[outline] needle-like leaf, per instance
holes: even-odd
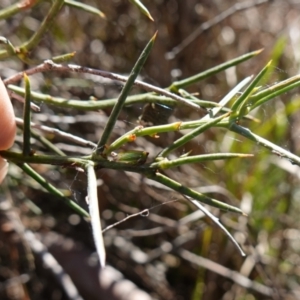
[[[25,72],[24,74],[25,88],[25,101],[23,115],[24,122],[23,131],[23,155],[27,157],[30,153],[31,149],[30,143],[31,133],[30,125],[31,117],[31,110],[30,103],[31,93],[30,82],[28,77]]]
[[[242,249],[234,238],[230,233],[224,226],[217,217],[216,217],[205,208],[202,204],[197,201],[183,195],[185,199],[186,199],[192,203],[201,211],[208,217],[218,226],[222,229],[221,230],[225,232],[225,233],[233,243],[239,251],[242,256],[244,256],[246,255]]]
[[[149,178],[155,181],[159,182],[168,187],[182,194],[195,199],[201,202],[220,209],[224,211],[228,211],[237,213],[245,215],[239,208],[229,205],[225,203],[209,197],[196,191],[185,186],[177,182],[158,172],[157,172],[153,175],[148,175]]]
[[[261,53],[263,49],[261,49],[246,54],[232,60],[226,62],[217,66],[200,73],[182,80],[180,81],[173,82],[170,88],[173,91],[177,91],[180,89],[188,86],[198,82],[213,75],[218,73],[231,67],[239,64]]]
[[[98,143],[95,153],[99,154],[99,153],[103,152],[105,146],[110,136],[119,115],[124,105],[126,99],[136,79],[148,57],[153,46],[157,33],[157,31],[150,40],[141,54],[132,70],[130,75],[120,94],[117,102],[114,106],[108,121],[105,127],[101,138]]]
[[[149,11],[148,10],[141,1],[137,0],[129,0],[131,3],[138,7],[139,10],[144,14],[152,21],[154,21],[154,20]]]
[[[64,3],[69,6],[72,7],[85,11],[91,13],[95,14],[101,17],[102,18],[106,18],[104,13],[98,9],[94,7],[87,4],[82,3],[79,1],[68,0],[64,0]]]
[[[242,94],[233,104],[231,108],[231,109],[234,113],[236,110],[236,116],[237,114],[240,118],[240,115],[243,109],[248,101],[249,97],[253,92],[257,86],[260,80],[262,79],[269,69],[271,65],[272,61],[271,60],[253,80],[251,83],[245,90]]]
[[[105,249],[102,232],[101,221],[99,211],[98,199],[97,190],[97,182],[93,163],[87,165],[88,183],[88,201],[92,228],[96,249],[99,257],[100,265],[102,268],[105,266],[106,254]]]
[[[89,218],[89,214],[81,207],[72,200],[68,198],[66,198],[62,192],[57,189],[52,185],[45,179],[34,170],[27,164],[23,164],[21,163],[17,165],[27,174],[35,180],[43,187],[49,192],[63,200],[66,204],[80,215]]]
[[[201,125],[175,141],[169,146],[160,152],[159,157],[166,157],[169,153],[182,146],[203,132],[209,128],[213,126],[228,116],[229,116],[230,112],[220,116],[216,118],[212,119]]]
[[[159,169],[167,169],[180,166],[181,165],[193,163],[197,163],[205,161],[216,160],[220,160],[236,158],[246,158],[253,157],[253,154],[233,153],[211,153],[213,154],[209,154],[190,156],[180,157],[180,158],[172,160],[164,160],[151,164],[151,167],[155,168],[156,167]]]

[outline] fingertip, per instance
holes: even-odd
[[[7,161],[2,158],[1,156],[0,159],[0,184],[1,184],[7,173],[8,169],[8,165]]]
[[[0,79],[0,150],[5,150],[11,147],[14,141],[16,133],[16,127],[14,110],[5,86],[1,78]]]

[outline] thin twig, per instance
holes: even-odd
[[[32,75],[38,73],[53,71],[62,72],[85,73],[103,77],[123,82],[127,82],[128,77],[116,74],[111,72],[80,66],[81,65],[67,64],[68,65],[57,64],[50,60],[48,60],[43,63],[37,66],[32,68],[16,74],[4,80],[3,81],[5,85],[11,84],[17,82],[23,78],[23,74],[25,71],[27,75]],[[191,107],[200,111],[200,107],[196,104],[184,98],[166,90],[144,82],[139,80],[135,80],[134,85],[139,87],[149,92],[154,92],[158,94],[171,98],[183,104]]]
[[[227,268],[221,265],[206,258],[196,255],[193,253],[184,249],[179,249],[176,251],[180,256],[180,257],[189,262],[196,265],[209,270],[213,272],[231,280],[237,284],[245,288],[253,290],[263,295],[270,296],[273,294],[273,290],[269,287],[262,284],[258,282],[253,281],[237,272]]]
[[[163,205],[171,203],[178,201],[180,200],[178,199],[174,199],[176,200],[165,201],[167,202],[161,203],[152,207],[148,209],[145,209],[136,213],[134,213],[113,224],[108,226],[104,229],[102,230],[102,234],[103,233],[109,230],[126,221],[131,218],[139,216],[148,217],[150,214],[150,210],[154,209]]]
[[[108,226],[104,229],[102,230],[102,234],[103,233],[111,229],[128,220],[134,217],[138,216],[142,216],[147,217],[149,214],[149,209],[144,209],[144,210],[134,214],[132,214],[113,224]]]
[[[73,300],[83,300],[69,275],[65,271],[62,267],[58,262],[48,250],[46,246],[38,240],[32,231],[26,230],[20,218],[19,213],[12,204],[8,197],[3,199],[1,199],[0,212],[9,222],[12,226],[13,232],[17,234],[26,242],[24,246],[29,246],[33,253],[41,259],[45,267],[49,269],[53,274],[65,292],[68,299]],[[25,283],[31,277],[24,273],[23,275],[16,277],[10,279],[0,285],[0,291],[4,288],[12,287],[13,284],[18,284]]]
[[[8,93],[11,99],[13,98],[22,103],[25,103],[25,99],[19,95],[12,91],[9,91],[8,89]],[[31,102],[30,103],[31,110],[32,110],[36,112],[40,112],[40,107],[37,105]]]
[[[50,127],[43,125],[39,125],[33,122],[30,123],[31,128],[35,128],[47,133],[50,133],[63,138],[70,141],[83,146],[88,146],[94,148],[98,145],[97,144],[87,140],[71,134],[69,133],[64,132],[56,128]],[[22,119],[17,117],[15,119],[17,124],[19,125],[23,125],[24,123]]]
[[[236,13],[268,2],[272,0],[256,0],[254,1],[250,1],[238,3],[235,4],[228,9],[224,11],[220,14],[210,20],[203,23],[185,39],[178,45],[171,50],[170,52],[166,53],[165,57],[170,60],[173,59],[182,51],[196,39],[201,34],[215,25],[221,22],[225,19]]]

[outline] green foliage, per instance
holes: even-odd
[[[19,122],[20,127],[19,136],[23,135],[22,151],[16,147],[8,151],[0,151],[1,156],[22,169],[28,175],[50,193],[61,200],[92,223],[96,246],[102,266],[105,264],[105,246],[102,238],[98,202],[98,190],[95,170],[107,169],[122,172],[131,172],[163,185],[165,189],[172,190],[182,200],[190,203],[221,228],[227,237],[231,239],[243,256],[244,252],[228,230],[201,203],[217,208],[223,213],[235,213],[231,220],[246,216],[251,210],[245,212],[240,200],[246,198],[248,193],[254,197],[251,216],[249,222],[253,234],[263,229],[270,234],[280,229],[275,216],[288,212],[293,194],[297,191],[289,192],[288,176],[284,170],[277,167],[278,161],[271,158],[285,159],[291,164],[300,165],[300,158],[286,149],[290,148],[280,144],[287,131],[288,120],[300,106],[299,98],[295,98],[292,102],[278,103],[275,99],[300,86],[300,76],[297,75],[272,84],[267,82],[279,62],[284,49],[285,39],[279,39],[271,57],[272,61],[260,67],[260,71],[253,77],[246,77],[234,87],[229,89],[220,101],[204,100],[192,93],[195,85],[207,80],[260,54],[262,50],[252,51],[217,65],[205,71],[171,83],[164,89],[144,82],[138,78],[155,45],[156,33],[149,41],[139,56],[128,77],[99,69],[65,62],[74,60],[75,51],[67,54],[53,52],[47,61],[34,56],[34,51],[47,35],[55,23],[61,9],[66,5],[85,13],[95,14],[104,19],[104,14],[96,8],[74,1],[61,1],[57,0],[52,3],[38,30],[25,42],[15,46],[6,36],[0,38],[3,48],[0,52],[0,59],[17,59],[31,66],[10,76],[4,80],[9,90],[25,98],[24,117]],[[85,112],[102,110],[109,113],[103,131],[94,130],[97,136],[83,138],[80,133],[68,133],[56,128],[38,128],[43,134],[39,137],[30,118],[33,113],[29,109],[33,102],[41,106],[46,103],[61,115],[70,110],[79,116]],[[136,104],[150,105],[147,103],[157,103],[176,107],[180,110],[194,111],[198,116],[196,120],[179,120],[164,124],[136,124],[129,129],[116,134],[119,121],[125,108],[131,109]],[[60,170],[64,169],[88,172],[87,181],[87,190],[90,206],[95,205],[88,214],[87,210],[57,188],[28,164],[39,165],[55,165]],[[60,88],[59,81],[75,74],[78,84],[77,89],[94,88],[87,78],[108,79],[117,81],[124,85],[118,97],[103,99],[71,99],[64,96],[66,87]],[[215,195],[199,191],[184,178],[180,178],[180,168],[184,168],[192,164],[195,173],[202,173],[203,181],[224,183],[226,187],[238,200],[234,203],[227,203],[223,199],[215,199]],[[54,145],[53,136],[59,139],[68,139],[73,144],[83,145],[88,148],[88,153],[82,154],[69,153]],[[57,80],[49,79],[50,91],[56,90],[56,95],[45,93],[47,83],[34,91],[29,77],[45,72],[45,78],[54,71]],[[173,137],[167,143],[159,148],[153,147],[151,152],[137,145],[137,139],[162,139],[160,135]],[[212,133],[215,138],[211,153],[191,154],[193,146]],[[200,299],[204,289],[202,284],[205,279],[205,271],[199,271],[192,299]],[[209,252],[208,246],[213,240],[211,229],[207,228],[202,237],[203,246],[197,254],[204,256]],[[23,12],[14,5],[0,11],[0,19],[8,19]],[[130,1],[135,5],[152,20],[150,13],[140,1]],[[39,147],[31,143],[32,136],[40,142]],[[17,82],[24,78],[25,88],[18,86]],[[264,110],[268,110],[268,118],[264,118]],[[144,89],[145,93],[132,88]],[[135,189],[128,186],[128,192]],[[283,270],[289,266],[282,265]],[[270,205],[273,209],[269,214]]]

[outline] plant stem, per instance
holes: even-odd
[[[284,158],[286,158],[290,160],[292,164],[295,164],[300,165],[300,157],[295,155],[288,151],[282,148],[263,138],[257,135],[252,132],[247,128],[245,128],[232,122],[230,126],[228,128],[232,131],[237,133],[245,137],[258,144],[259,144],[275,153],[275,154],[279,155]]]
[[[185,144],[206,130],[219,122],[226,117],[231,113],[227,113],[218,117],[207,121],[205,124],[201,125],[185,135],[180,138],[172,143],[169,147],[167,147],[163,150],[161,152],[158,157],[164,157],[174,150]]]
[[[62,7],[64,3],[64,0],[54,0],[52,5],[47,15],[44,19],[39,28],[31,38],[30,40],[26,42],[21,46],[20,47],[20,52],[24,54],[26,56],[28,52],[34,48],[41,40],[52,24],[52,23]]]
[[[212,154],[208,154],[191,156],[183,157],[176,159],[170,161],[166,159],[152,164],[151,165],[152,168],[165,169],[174,168],[172,167],[177,167],[184,164],[197,163],[205,161],[216,160],[220,160],[236,158],[247,158],[255,156],[253,154],[233,153],[214,153]]]
[[[53,71],[65,73],[65,72],[80,73],[84,73],[91,74],[102,77],[123,82],[127,82],[128,78],[125,76],[119,75],[114,73],[96,69],[85,67],[79,65],[69,64],[67,65],[55,64],[52,60],[48,60],[43,63],[33,68],[29,69],[25,71],[27,75],[30,75],[42,72],[48,72]],[[178,95],[167,90],[135,79],[134,85],[139,87],[149,92],[154,92],[159,95],[163,95],[173,99],[180,103],[195,109],[199,110],[199,106],[195,103]],[[5,85],[16,82],[23,78],[23,72],[20,72],[4,80]],[[217,105],[211,105],[216,107]]]

